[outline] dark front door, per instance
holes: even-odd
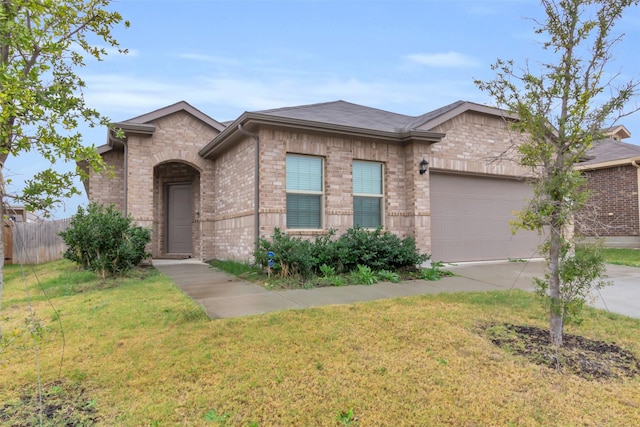
[[[185,184],[172,184],[167,186],[167,253],[180,254],[191,254],[192,250],[192,185],[189,183]]]

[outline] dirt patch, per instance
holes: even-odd
[[[524,357],[534,363],[592,380],[632,378],[640,374],[640,362],[631,352],[620,347],[614,343],[608,343],[568,334],[564,334],[563,341],[563,347],[559,348],[551,344],[548,330],[535,327],[509,324],[493,324],[484,327],[486,335],[494,344],[510,352]]]
[[[96,408],[96,401],[87,396],[85,389],[81,385],[60,381],[42,385],[42,395],[38,396],[37,390],[29,389],[18,399],[0,405],[0,425],[16,427],[23,427],[39,425],[47,426],[84,427],[94,425],[99,419]]]

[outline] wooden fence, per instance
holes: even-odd
[[[64,230],[69,226],[71,218],[59,220],[35,222],[13,222],[5,221],[4,226],[4,232],[5,264],[36,264],[61,259],[66,246],[58,233]]]

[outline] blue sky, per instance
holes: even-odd
[[[488,80],[495,77],[489,66],[498,58],[512,59],[518,64],[535,67],[543,57],[539,36],[534,35],[535,19],[544,20],[543,10],[537,0],[212,0],[119,0],[111,5],[132,23],[130,29],[118,28],[114,32],[122,46],[131,50],[128,55],[112,54],[102,62],[90,61],[80,73],[87,85],[85,96],[87,103],[115,121],[121,121],[184,100],[219,121],[232,120],[243,112],[337,100],[342,100],[409,115],[418,115],[461,99],[490,105],[493,101],[474,86],[474,79]],[[620,81],[640,77],[640,58],[637,54],[640,38],[640,7],[625,15],[616,30],[626,34],[623,42],[617,45],[610,71],[620,74]],[[31,156],[8,160],[6,173],[15,183],[8,190],[20,188],[20,181],[48,165]],[[100,146],[106,141],[106,129],[82,128],[85,143]],[[68,200],[54,215],[60,219],[74,214],[78,204],[86,203],[86,195]],[[621,121],[634,134],[628,142],[640,142],[640,113]]]

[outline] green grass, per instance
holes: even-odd
[[[209,264],[221,270],[240,277],[250,280],[257,280],[266,278],[266,274],[263,273],[260,267],[253,266],[242,262],[230,260],[210,260]]]
[[[10,266],[4,286],[1,325],[6,337],[17,337],[0,355],[0,417],[5,404],[19,410],[25,395],[34,396],[37,374],[32,338],[22,330],[28,312],[25,297],[25,282],[34,298],[32,306],[43,327],[38,340],[38,362],[46,394],[45,403],[58,404],[60,396],[67,395],[72,404],[92,411],[79,414],[77,420],[96,419],[96,425],[157,426],[189,425],[196,426],[375,425],[640,425],[640,379],[600,382],[583,379],[532,364],[491,344],[477,326],[491,322],[546,326],[546,315],[532,294],[521,291],[432,295],[281,312],[233,319],[208,321],[201,308],[174,286],[169,279],[151,269],[118,281],[106,282],[79,277],[74,266],[64,261],[35,267],[41,279],[39,286],[32,275],[24,279]],[[567,325],[566,332],[615,343],[640,356],[640,321],[588,308],[580,325]],[[45,287],[58,314],[37,293]]]
[[[603,248],[602,251],[606,262],[612,264],[625,265],[629,266],[640,267],[640,249],[633,249],[611,248]]]

